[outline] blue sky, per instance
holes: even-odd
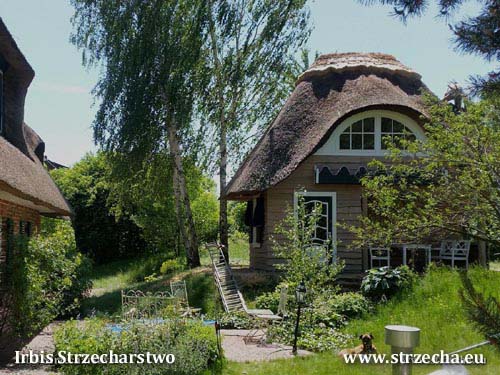
[[[36,73],[35,78],[28,93],[25,112],[25,121],[37,131],[46,142],[46,152],[49,158],[69,166],[90,150],[94,150],[91,125],[95,111],[91,90],[97,79],[97,73],[93,71],[88,72],[81,64],[81,53],[68,41],[71,30],[70,18],[73,12],[68,0],[1,0],[0,5],[0,14]],[[389,15],[391,8],[380,6],[364,7],[354,0],[316,0],[311,6],[314,29],[308,44],[311,51],[319,51],[323,53],[356,51],[367,52],[381,52],[393,54],[401,61],[420,73],[428,87],[441,97],[445,91],[448,83],[453,80],[464,83],[471,73],[483,74],[493,69],[493,65],[486,63],[478,57],[460,54],[452,49],[451,34],[446,23],[435,17],[436,11],[431,8],[424,17],[410,20],[406,26]],[[468,1],[457,18],[464,14],[475,14],[478,6],[474,1]]]

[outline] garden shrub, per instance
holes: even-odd
[[[320,314],[314,312],[318,310],[310,309],[303,312],[303,317],[300,324],[300,333],[297,342],[298,347],[308,350],[317,352],[332,351],[336,352],[345,347],[352,340],[351,336],[340,331],[337,327],[332,327],[336,324],[342,324],[343,321],[341,316],[337,315],[338,322],[333,323],[334,319],[331,320],[333,326],[328,326],[323,323],[318,323],[318,321],[324,319]],[[281,323],[270,326],[267,332],[267,339],[273,342],[277,342],[288,345],[293,345],[295,322],[295,313]],[[332,313],[331,318],[336,314]]]
[[[58,316],[67,316],[75,314],[79,309],[81,300],[86,292],[90,289],[91,283],[88,275],[90,268],[90,261],[77,251],[72,227],[68,221],[59,220],[49,231],[43,231],[30,239],[24,236],[18,236],[15,240],[11,267],[8,277],[7,291],[11,296],[10,317],[11,327],[18,336],[27,337],[41,329]]]
[[[382,298],[382,297],[389,298],[401,291],[407,290],[411,288],[416,280],[417,276],[408,266],[401,266],[393,269],[388,267],[375,268],[368,271],[362,282],[361,290],[364,295],[373,299]]]
[[[297,342],[299,347],[313,351],[325,351],[329,350],[336,351],[346,346],[351,337],[338,331],[342,327],[347,323],[348,319],[356,317],[371,309],[371,303],[359,293],[351,293],[333,294],[327,290],[323,293],[317,294],[312,302],[305,306],[302,310],[300,326],[300,334]],[[291,299],[292,308],[289,309],[290,316],[278,325],[274,325],[270,327],[268,333],[270,340],[286,344],[291,344],[293,340],[294,327],[296,319],[296,307]]]
[[[184,265],[177,259],[176,258],[174,259],[170,259],[163,262],[160,268],[160,272],[162,275],[171,274],[184,269]]]
[[[339,294],[328,300],[328,302],[333,310],[339,314],[347,318],[357,318],[361,316],[365,313],[370,311],[373,307],[371,301],[369,300],[360,293],[354,292],[348,292]]]
[[[277,312],[279,304],[280,296],[280,292],[278,287],[275,291],[269,292],[264,293],[257,297],[255,303],[256,301],[256,307],[259,309],[269,309],[273,311],[273,312]]]
[[[203,326],[201,322],[166,321],[158,324],[144,324],[138,323],[125,325],[121,332],[114,332],[110,329],[105,320],[93,318],[83,322],[75,321],[69,321],[56,330],[54,337],[56,352],[61,351],[86,354],[107,354],[111,351],[119,355],[124,354],[174,354],[175,362],[171,364],[112,364],[76,365],[62,364],[58,369],[63,375],[138,374],[193,375],[202,373],[213,365],[219,357],[216,335],[213,327]]]

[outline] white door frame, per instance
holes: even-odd
[[[337,224],[336,215],[337,208],[336,197],[336,192],[312,191],[294,191],[294,213],[296,220],[298,215],[297,211],[299,196],[307,196],[328,197],[332,197],[332,204],[331,211],[332,209],[331,229],[331,235],[333,255],[333,260],[335,264],[337,257],[337,245],[336,222]]]

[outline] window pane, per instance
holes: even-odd
[[[363,132],[374,132],[374,118],[367,118],[363,120]]]
[[[404,125],[399,122],[394,120],[393,123],[393,129],[394,133],[403,133],[404,129],[405,129]]]
[[[414,142],[416,140],[416,136],[414,134],[410,134],[406,136],[406,139],[411,142]]]
[[[340,149],[346,150],[350,149],[350,134],[348,133],[344,133],[340,135]]]
[[[362,134],[352,134],[352,149],[361,150],[362,148]]]
[[[362,132],[362,120],[355,122],[352,126],[352,132]]]
[[[374,134],[364,134],[363,137],[363,148],[367,150],[373,150],[374,148]]]
[[[392,133],[392,120],[388,118],[382,117],[381,124],[382,122],[382,132],[385,133]]]

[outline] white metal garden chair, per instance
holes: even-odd
[[[256,314],[251,314],[252,309],[246,309],[245,305],[245,311],[255,320],[256,327],[248,332],[242,340],[247,344],[253,342],[265,343],[265,330],[270,323],[280,322],[288,317],[288,311],[287,307],[288,299],[288,286],[283,286],[280,291],[280,297],[279,304],[275,315],[271,310],[252,310],[256,312],[260,311],[262,313]]]
[[[374,268],[374,261],[378,261],[378,266],[384,266],[384,263],[386,263],[385,266],[390,267],[390,254],[391,250],[390,248],[382,247],[371,247],[369,248],[370,254],[370,268]]]
[[[468,269],[469,263],[470,240],[445,240],[441,242],[441,246],[439,250],[438,260],[451,260],[451,266],[455,268],[455,261],[465,261],[466,269]]]

